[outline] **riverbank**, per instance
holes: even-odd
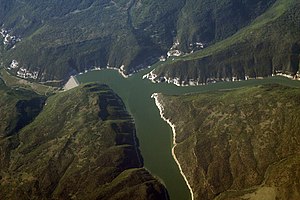
[[[162,119],[168,123],[172,130],[173,136],[173,140],[172,155],[175,161],[179,168],[180,172],[184,179],[189,189],[191,196],[191,200],[194,200],[194,196],[193,191],[187,179],[187,178],[183,172],[182,168],[179,161],[176,156],[175,151],[175,147],[177,146],[176,139],[176,128],[175,124],[174,124],[168,119],[164,116],[164,108],[162,104],[159,101],[158,93],[153,93],[151,97],[152,98],[155,100],[155,103],[157,107],[159,110],[160,115]]]
[[[200,79],[194,80],[195,79],[190,79],[187,81],[182,80],[178,77],[174,77],[172,78],[165,76],[159,76],[159,75],[155,73],[155,68],[151,71],[143,75],[142,79],[147,79],[156,84],[159,83],[164,83],[173,84],[179,87],[200,86],[211,84],[213,84],[223,82],[236,82],[259,79],[258,80],[267,78],[273,76],[271,77],[278,76],[285,77],[291,80],[300,81],[300,71],[299,73],[298,71],[296,75],[287,74],[280,72],[278,72],[269,76],[265,77],[251,77],[247,75],[243,78],[242,79],[237,77],[228,78],[214,78],[212,77],[207,79],[205,83],[201,82]]]
[[[76,76],[76,79],[82,83],[98,82],[109,85],[123,100],[126,106],[134,118],[137,130],[138,138],[141,152],[144,159],[144,165],[155,177],[159,177],[166,184],[171,200],[186,200],[191,199],[191,193],[186,183],[172,154],[172,140],[170,143],[170,136],[172,133],[169,125],[163,121],[157,111],[158,111],[153,99],[149,98],[153,93],[161,93],[167,95],[178,95],[190,93],[195,93],[210,92],[222,90],[226,90],[259,85],[272,84],[280,84],[292,87],[296,87],[300,88],[300,81],[292,81],[284,77],[271,77],[264,79],[233,82],[223,82],[201,86],[183,87],[178,87],[172,84],[154,84],[150,81],[141,79],[143,75],[151,71],[152,69],[140,72],[127,79],[120,76],[117,70],[106,70],[97,70]],[[180,159],[180,163],[193,189],[194,199],[196,199],[195,193],[197,189],[193,186],[188,173]],[[166,117],[166,105],[163,101],[163,96],[159,95],[159,102],[165,106],[164,114]],[[179,143],[175,150],[178,160],[179,158],[177,151],[180,147]],[[178,140],[178,126],[176,123],[176,137]]]
[[[58,88],[49,86],[35,82],[31,82],[28,80],[23,79],[12,75],[4,68],[1,68],[0,71],[0,76],[6,85],[10,87],[21,88],[31,90],[41,95],[45,95],[46,96],[52,93],[56,93],[58,90]]]
[[[78,86],[79,86],[79,82],[77,80],[74,76],[71,76],[70,78],[63,88],[64,91],[66,91],[74,88]]]

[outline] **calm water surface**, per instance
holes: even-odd
[[[278,83],[289,86],[300,87],[300,81],[294,81],[281,77],[273,77],[262,80],[253,80],[238,82],[231,82],[212,84],[204,86],[200,86],[178,87],[174,85],[165,83],[155,84],[152,83],[148,80],[142,80],[142,76],[151,70],[149,69],[136,74],[126,79],[119,75],[118,71],[112,70],[93,71],[80,75],[76,77],[80,83],[95,82],[103,83],[109,85],[124,101],[128,110],[135,119],[137,134],[139,140],[141,152],[144,159],[144,165],[152,174],[160,179],[166,186],[172,200],[186,200],[191,199],[190,193],[186,184],[179,171],[179,169],[172,157],[171,153],[172,143],[172,132],[168,124],[161,119],[157,108],[151,96],[154,93],[174,94],[196,93],[205,92],[223,89],[230,89],[248,86],[252,86],[261,84]]]

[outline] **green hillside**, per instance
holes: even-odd
[[[138,146],[133,120],[126,110],[122,101],[108,86],[95,84],[87,84],[66,92],[53,95],[47,99],[43,109],[32,122],[13,134],[3,136],[0,141],[0,193],[1,199],[104,199],[168,199],[167,191],[162,184],[143,168],[143,161]],[[10,105],[6,101],[7,107],[1,108],[6,112]],[[6,119],[1,115],[1,122]],[[0,100],[5,101],[2,95]],[[3,122],[1,123],[1,135],[2,129]]]
[[[196,52],[192,54],[180,57],[162,64],[154,71],[158,75],[157,80],[161,77],[166,77],[172,79],[178,77],[181,83],[187,83],[191,80],[200,83],[208,83],[211,81],[220,81],[238,79],[243,80],[248,78],[265,77],[276,73],[284,73],[293,76],[299,71],[300,39],[299,35],[300,31],[299,25],[300,21],[300,17],[299,13],[300,3],[295,0],[277,0],[275,4],[271,6],[268,10],[254,20],[251,24],[239,30],[236,34],[209,47],[201,51]]]
[[[31,122],[39,113],[42,109],[45,101],[45,98],[34,93],[30,91],[17,88],[10,88],[5,85],[0,77],[0,111],[1,115],[0,132],[0,139],[4,137],[10,136],[15,134],[22,128]]]
[[[282,199],[299,199],[300,190],[300,150],[299,146],[300,136],[299,126],[300,122],[299,116],[300,106],[299,102],[300,90],[283,86],[273,85],[265,85],[234,90],[200,94],[173,96],[160,95],[159,100],[163,104],[165,115],[176,127],[176,140],[178,144],[175,149],[175,153],[194,192],[195,200],[202,199],[232,199],[236,200],[249,199]]]
[[[178,48],[184,52],[190,52],[194,44],[201,42],[208,46],[229,37],[240,29],[246,26],[273,4],[276,0],[247,0],[238,2],[233,0],[203,0],[169,1],[148,0],[144,1],[136,0],[125,1],[121,0],[110,1],[104,0],[97,1],[93,0],[78,0],[70,2],[52,1],[39,1],[27,0],[23,1],[9,0],[0,0],[0,27],[8,31],[9,35],[22,39],[16,42],[13,40],[1,46],[1,60],[7,68],[13,59],[19,62],[19,68],[11,71],[15,73],[22,67],[27,69],[31,72],[38,72],[37,80],[43,81],[48,80],[62,80],[70,74],[80,72],[93,67],[104,67],[108,66],[118,68],[124,65],[125,73],[132,73],[157,61],[160,55],[165,55],[175,41],[178,40],[180,44]],[[3,43],[4,38],[0,37],[0,42]]]

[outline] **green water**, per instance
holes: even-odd
[[[172,143],[172,132],[168,124],[161,119],[157,108],[153,99],[150,98],[153,93],[175,94],[179,94],[199,92],[206,92],[216,90],[237,88],[247,86],[251,86],[270,83],[278,83],[289,86],[300,87],[300,81],[294,81],[281,77],[273,77],[261,80],[253,80],[238,82],[231,82],[212,84],[205,86],[178,87],[174,85],[165,83],[155,84],[152,83],[148,80],[142,80],[142,76],[150,70],[150,69],[141,72],[125,80],[117,71],[113,70],[92,71],[76,77],[80,83],[95,82],[105,83],[111,87],[124,101],[129,111],[134,116],[141,151],[144,159],[144,165],[152,174],[160,179],[166,186],[172,200],[186,200],[191,199],[191,196],[187,186],[183,178],[180,173],[179,169],[172,157],[171,153]]]

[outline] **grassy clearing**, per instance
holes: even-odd
[[[43,95],[47,96],[57,92],[58,90],[58,88],[56,88],[33,82],[28,81],[17,77],[12,75],[4,69],[2,68],[0,68],[0,73],[1,77],[5,83],[8,87],[14,87],[26,89],[31,90],[41,95]]]

